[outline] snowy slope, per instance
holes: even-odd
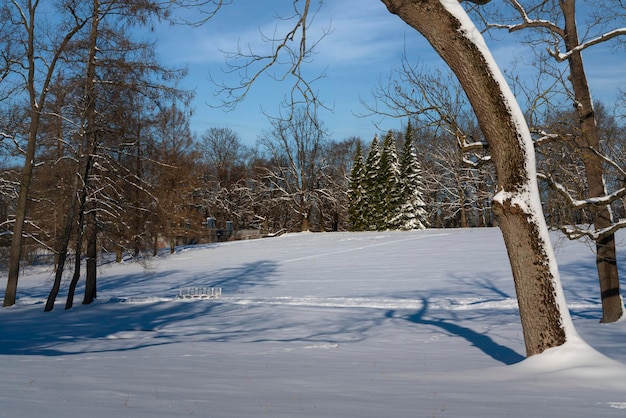
[[[17,306],[0,310],[1,346],[0,417],[174,417],[179,416],[230,417],[556,417],[623,416],[626,412],[625,322],[601,326],[594,256],[585,244],[557,241],[557,254],[568,304],[578,331],[597,352],[587,346],[573,344],[523,361],[524,348],[504,246],[498,229],[471,229],[372,233],[292,234],[270,239],[235,242],[185,249],[151,260],[146,269],[132,262],[101,267],[98,303],[63,312],[63,293],[53,313],[42,313],[52,276],[49,270],[29,269],[21,279]],[[222,287],[222,297],[214,300],[181,300],[176,297],[182,287]]]

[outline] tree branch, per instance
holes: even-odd
[[[603,34],[597,37],[578,45],[565,53],[561,53],[557,48],[553,50],[548,47],[548,53],[559,62],[562,62],[566,60],[573,54],[581,51],[587,48],[600,43],[610,40],[619,36],[626,35],[626,28],[620,28]]]
[[[313,85],[317,80],[324,77],[323,73],[315,77],[310,78],[302,73],[302,67],[311,57],[320,41],[330,33],[330,28],[323,29],[322,34],[317,40],[311,41],[308,36],[308,30],[317,15],[321,2],[317,10],[311,12],[311,0],[306,0],[301,11],[298,7],[298,0],[293,0],[293,15],[282,20],[288,21],[296,19],[293,26],[285,35],[279,36],[275,33],[271,37],[261,33],[262,40],[272,45],[270,53],[266,54],[258,54],[249,47],[247,52],[240,47],[234,52],[225,52],[227,61],[225,73],[230,74],[240,74],[239,84],[233,85],[217,81],[211,76],[212,81],[219,88],[215,96],[224,96],[221,106],[231,111],[246,97],[257,80],[264,75],[278,81],[284,81],[290,78],[294,79],[293,85],[286,100],[288,108],[293,108],[300,104],[327,107],[319,101]]]

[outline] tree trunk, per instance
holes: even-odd
[[[31,117],[29,137],[25,158],[25,162],[22,172],[14,222],[9,257],[8,276],[6,289],[3,304],[4,307],[14,305],[16,301],[17,289],[22,251],[22,238],[24,230],[30,187],[32,181],[36,144],[36,137],[40,118],[38,113],[33,113]]]
[[[307,211],[307,213],[301,215],[301,232],[308,232],[309,230],[309,217],[310,211]]]
[[[87,245],[85,257],[86,259],[86,272],[85,291],[83,304],[90,304],[96,299],[97,295],[97,223],[95,209],[92,205],[86,213],[87,221],[85,237]]]
[[[578,115],[581,134],[576,141],[581,150],[587,183],[589,199],[607,195],[604,179],[603,159],[594,151],[600,151],[600,146],[596,120],[581,53],[577,51],[571,54],[568,61],[571,81],[575,97],[575,105]],[[601,322],[615,322],[623,316],[623,303],[621,299],[614,234],[596,240],[596,262],[600,287],[603,315]],[[563,13],[565,25],[565,32],[564,39],[567,52],[572,51],[579,45],[574,0],[563,0],[559,3]],[[609,205],[590,207],[596,231],[613,225],[612,213]]]
[[[87,171],[84,179],[86,192],[85,196],[86,206],[85,210],[86,224],[85,238],[87,243],[86,254],[86,275],[85,292],[83,304],[88,304],[96,300],[97,258],[97,229],[96,196],[89,196],[90,184],[90,177],[93,166],[92,162],[97,149],[98,139],[96,113],[96,96],[95,87],[97,42],[99,30],[99,21],[100,5],[99,0],[93,0],[93,16],[90,34],[90,40],[85,92],[86,104],[85,113],[86,117],[87,161]]]
[[[461,179],[457,176],[456,181],[457,179],[457,186],[459,193],[460,217],[460,228],[467,228],[468,226],[467,216],[466,201],[464,186]]]
[[[489,144],[497,174],[498,190],[494,203],[494,210],[505,241],[516,289],[527,355],[530,356],[564,344],[568,338],[576,335],[565,304],[554,256],[541,207],[536,177],[533,145],[530,133],[518,105],[477,30],[457,2],[438,0],[408,1],[404,0],[382,0],[390,12],[396,14],[425,37],[457,76],[471,103],[483,132]]]
[[[14,222],[9,256],[8,277],[3,306],[11,306],[15,304],[22,251],[22,237],[25,223],[30,187],[32,180],[36,147],[36,141],[41,114],[40,107],[44,103],[37,103],[37,97],[35,91],[36,74],[35,69],[35,30],[34,26],[35,8],[29,7],[30,24],[26,25],[28,37],[27,46],[28,73],[26,82],[29,96],[30,118],[28,141],[25,156],[25,161],[22,172]]]
[[[65,310],[72,309],[75,292],[75,290],[80,278],[81,265],[82,245],[82,239],[83,235],[82,233],[83,223],[82,219],[83,217],[81,214],[80,219],[81,219],[78,224],[78,229],[77,238],[75,249],[75,259],[74,261],[75,265],[72,279],[70,283],[68,291],[68,295],[66,301]]]
[[[59,291],[67,257],[68,248],[72,233],[75,218],[77,202],[75,200],[78,192],[80,179],[79,178],[78,173],[76,173],[67,215],[65,221],[66,222],[63,233],[60,240],[57,263],[53,285],[48,297],[44,310],[46,312],[53,310],[55,301]]]
[[[4,299],[3,306],[15,305],[20,264],[22,252],[22,235],[23,235],[29,196],[33,173],[37,137],[39,128],[41,115],[58,60],[75,34],[79,32],[87,20],[80,21],[76,20],[59,45],[53,52],[51,59],[43,59],[45,71],[43,78],[39,80],[36,65],[40,57],[36,57],[36,15],[40,2],[33,2],[29,1],[24,9],[16,5],[20,10],[22,17],[20,24],[24,26],[27,38],[26,45],[26,57],[27,63],[26,88],[29,98],[29,114],[30,120],[27,147],[24,157],[25,161],[20,182],[12,239],[9,255],[8,279]],[[40,85],[39,95],[35,92]],[[37,82],[42,81],[41,85]]]
[[[72,308],[76,287],[80,278],[81,260],[83,237],[83,232],[87,194],[87,185],[84,179],[88,178],[90,174],[93,160],[90,154],[88,154],[85,161],[85,165],[83,173],[83,186],[81,190],[78,216],[75,253],[75,266],[73,276],[69,288],[65,308],[67,310]]]

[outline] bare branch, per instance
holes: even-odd
[[[324,28],[319,38],[311,41],[308,36],[308,29],[312,24],[321,6],[321,1],[316,11],[311,11],[311,0],[306,0],[301,11],[298,7],[299,2],[295,0],[293,4],[293,15],[281,20],[288,21],[295,21],[292,27],[286,34],[282,35],[275,33],[271,36],[261,33],[262,40],[271,45],[271,51],[267,54],[260,54],[254,51],[248,46],[247,51],[240,47],[234,52],[226,52],[227,66],[224,72],[228,74],[239,74],[239,83],[231,86],[227,83],[219,82],[212,78],[213,83],[219,88],[215,96],[224,96],[221,106],[231,111],[247,96],[255,82],[262,76],[267,76],[277,81],[284,81],[290,78],[294,79],[293,84],[286,101],[289,108],[293,108],[299,105],[310,105],[328,107],[319,101],[317,93],[312,85],[319,79],[324,77],[324,73],[313,78],[303,74],[303,67],[311,58],[319,42],[331,32],[330,28]]]
[[[518,0],[510,0],[508,1],[518,14],[522,21],[521,23],[511,24],[503,24],[493,23],[487,24],[487,28],[502,29],[507,29],[510,33],[529,28],[543,28],[554,34],[558,34],[561,38],[565,36],[564,31],[556,24],[547,20],[535,19],[530,18],[526,10]]]

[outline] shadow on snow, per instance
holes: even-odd
[[[504,364],[514,364],[524,359],[523,355],[495,340],[487,331],[479,332],[471,328],[473,323],[485,324],[484,317],[492,314],[491,308],[457,311],[434,307],[433,302],[442,298],[477,297],[484,301],[499,301],[511,298],[509,289],[498,288],[496,279],[483,274],[482,278],[459,275],[452,278],[463,287],[457,291],[441,289],[392,295],[393,298],[421,300],[419,310],[357,307],[322,307],[294,306],[240,305],[231,301],[150,301],[152,297],[174,297],[182,286],[200,286],[222,287],[227,294],[241,293],[256,287],[276,286],[278,262],[258,261],[237,267],[186,276],[183,270],[108,277],[100,283],[100,295],[122,290],[126,296],[146,299],[144,303],[122,303],[124,299],[113,296],[106,302],[98,302],[92,306],[78,306],[69,312],[59,309],[44,315],[41,305],[18,306],[0,311],[0,333],[3,337],[0,355],[40,355],[53,356],[131,350],[183,342],[302,342],[353,343],[369,338],[373,330],[391,321],[423,326],[463,339],[486,355]],[[569,301],[589,292],[590,281],[579,282],[581,275],[591,275],[592,271],[586,262],[561,266],[566,278],[564,285]],[[593,316],[594,310],[586,308],[573,314],[579,317]],[[172,275],[181,276],[180,280],[164,280],[160,288],[158,280]],[[576,278],[568,290],[568,275]],[[146,295],[143,291],[146,287],[157,294]],[[413,328],[409,325],[403,332],[410,333]]]
[[[143,303],[124,303],[123,299],[112,297],[87,306],[77,305],[71,310],[65,312],[60,304],[52,312],[44,313],[42,304],[16,306],[0,310],[0,333],[3,337],[0,346],[0,355],[43,355],[50,356],[75,354],[91,352],[123,351],[174,343],[182,335],[184,340],[197,338],[207,332],[198,325],[198,318],[220,315],[225,306],[217,300],[204,303],[191,303],[181,300],[152,301],[148,299]],[[175,288],[170,282],[158,292],[175,298],[180,287],[200,284],[205,286],[222,287],[230,293],[240,292],[252,287],[270,286],[278,264],[270,261],[261,261],[212,272],[207,281],[206,274],[189,277],[185,283],[176,283]],[[141,289],[142,281],[153,281],[179,272],[166,270],[157,274],[151,273],[109,277],[99,286],[100,296],[130,283]],[[158,297],[158,295],[142,295],[144,297]]]
[[[494,359],[507,365],[515,364],[525,359],[525,357],[509,347],[500,344],[496,342],[489,336],[460,325],[451,321],[427,316],[429,306],[429,302],[428,298],[422,298],[423,307],[419,311],[409,314],[400,313],[394,310],[390,310],[386,312],[385,317],[393,319],[402,319],[418,325],[424,325],[436,327],[452,335],[455,335],[464,339],[472,345]]]

